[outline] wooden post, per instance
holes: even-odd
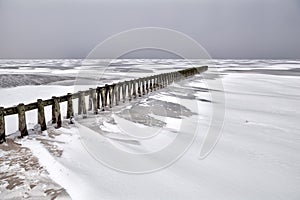
[[[169,84],[169,73],[166,73],[166,86],[170,85]]]
[[[127,83],[128,93],[128,98],[130,102],[132,99],[132,81],[131,80],[127,82],[128,84]]]
[[[116,82],[114,91],[115,99],[115,105],[119,105],[119,84],[117,83]]]
[[[4,116],[5,116],[4,108],[2,107],[0,107],[0,144],[4,142],[6,142],[6,138],[4,137],[6,137],[5,132],[5,120]]]
[[[23,104],[19,104],[17,107],[18,114],[19,124],[18,122],[19,126],[19,130],[21,134],[21,137],[28,135],[27,127],[26,122],[25,109],[25,105]]]
[[[98,114],[97,100],[97,96],[96,91],[94,88],[91,92],[92,92],[92,98],[93,106],[93,110],[94,114]]]
[[[118,95],[117,99],[118,97],[118,102],[122,101],[121,100],[121,87],[122,87],[120,83],[118,83],[118,90],[117,97]]]
[[[87,113],[85,100],[85,96],[84,92],[81,92],[80,90],[79,95],[79,101],[78,99],[79,104],[78,105],[80,109],[80,112],[77,114],[83,114],[83,118],[86,118],[87,117]]]
[[[113,107],[114,103],[116,100],[115,101],[116,97],[115,92],[116,88],[116,84],[112,84],[111,88],[112,87],[111,89],[112,91],[111,97],[112,101],[112,105]]]
[[[169,86],[168,85],[168,73],[165,73],[164,79],[165,81],[165,87]]]
[[[168,73],[168,85],[172,84],[171,83],[171,73]]]
[[[160,77],[160,88],[164,88],[164,74],[161,74]]]
[[[141,79],[139,79],[137,80],[138,86],[138,96],[141,97]]]
[[[39,124],[41,128],[41,132],[42,131],[48,130],[47,129],[45,117],[44,110],[44,105],[42,99],[38,99],[37,101],[38,111],[38,124]]]
[[[163,76],[164,87],[168,86],[167,85],[167,76],[166,72]]]
[[[159,89],[163,88],[162,81],[162,74],[158,75]]]
[[[132,83],[132,91],[133,89],[132,93],[134,99],[135,98],[137,97],[136,90],[136,80],[133,80]]]
[[[100,90],[101,97],[101,101],[102,105],[101,104],[102,108],[102,111],[106,110],[105,109],[105,104],[106,106],[105,99],[106,99],[105,94],[105,88],[101,87]]]
[[[78,115],[81,115],[82,113],[82,107],[81,100],[82,102],[81,97],[82,99],[81,93],[83,92],[79,91],[78,94]]]
[[[161,89],[162,87],[162,75],[160,75],[162,74],[158,75],[158,89]]]
[[[85,95],[83,91],[82,93],[82,104],[83,114],[83,118],[86,118],[87,116],[87,112],[85,100]]]
[[[100,95],[101,97],[100,87],[97,87],[96,92],[96,94],[97,98],[96,96],[97,101],[96,106],[97,104],[97,109],[100,109]]]
[[[108,102],[109,92],[109,88],[108,84],[105,84],[105,106],[108,106]]]
[[[161,86],[160,79],[160,75],[157,75],[156,78],[157,83],[156,86],[157,91]]]
[[[157,78],[156,74],[153,78],[153,90],[156,91],[157,85]]]
[[[146,88],[146,92],[148,95],[149,91],[149,78],[147,77],[145,78],[146,84],[145,83]]]
[[[67,114],[66,118],[69,119],[74,116],[73,106],[72,95],[71,93],[66,94],[68,95],[67,98]]]
[[[91,88],[89,88],[89,102],[88,111],[91,111],[92,109],[93,102],[91,101],[93,101],[92,94],[93,89]]]
[[[53,96],[52,99],[53,99],[52,110],[52,124],[56,124],[55,123],[57,124],[56,128],[60,128],[62,124],[61,117],[60,109],[59,100],[57,97]]]
[[[153,89],[153,76],[151,76],[150,79],[150,84],[149,88],[152,93]]]
[[[172,81],[174,84],[175,80],[175,76],[176,72],[173,72],[172,75]]]
[[[113,86],[109,86],[108,88],[109,102],[109,107],[112,108],[113,104]]]
[[[145,78],[140,79],[142,80],[142,95],[145,95]]]
[[[123,103],[125,103],[126,99],[126,82],[123,82],[122,85],[122,91]]]

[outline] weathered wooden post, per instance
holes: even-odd
[[[123,103],[125,103],[126,99],[126,83],[125,80],[122,84],[122,91]]]
[[[112,86],[112,105],[114,105],[114,103],[116,100],[116,94],[115,96],[116,91],[115,93],[116,88],[116,84],[114,83]]]
[[[60,109],[59,100],[57,97],[53,96],[52,99],[53,99],[52,110],[52,124],[56,124],[55,123],[57,124],[56,128],[60,128],[62,124],[61,117]]]
[[[149,78],[147,77],[145,78],[146,84],[145,83],[146,88],[146,92],[148,95],[149,91]]]
[[[6,137],[5,132],[5,120],[4,116],[5,116],[4,108],[2,107],[0,107],[0,144],[4,142],[6,142],[6,138],[4,137]]]
[[[153,89],[153,76],[151,76],[150,79],[150,87],[149,88],[152,93]]]
[[[96,90],[96,94],[97,98],[96,96],[97,101],[96,106],[97,104],[97,109],[100,109],[100,95],[101,97],[100,87],[97,87]]]
[[[142,95],[145,95],[145,78],[140,79],[142,80]]]
[[[119,105],[119,84],[117,83],[116,82],[114,91],[115,95],[114,93],[115,97],[115,105]]]
[[[169,73],[166,73],[166,86],[170,85],[169,78]]]
[[[133,98],[136,98],[137,97],[136,88],[136,80],[133,80],[132,83],[132,87],[133,85],[132,89],[133,91],[132,92]]]
[[[106,110],[105,109],[106,103],[105,104],[106,96],[105,98],[106,91],[105,93],[105,88],[101,87],[100,89],[101,99],[102,107],[102,111]]]
[[[161,75],[157,75],[157,89],[160,89],[161,87]]]
[[[113,104],[113,86],[109,86],[108,88],[109,100],[109,107],[112,108]]]
[[[159,77],[159,89],[163,88],[163,83],[162,74],[160,74]]]
[[[109,85],[107,84],[105,84],[105,106],[108,106],[108,102],[109,92]]]
[[[122,84],[121,86],[120,82],[118,82],[118,102],[122,101],[121,100],[121,96]]]
[[[41,129],[41,131],[43,131],[47,130],[46,121],[45,119],[44,106],[42,99],[38,99],[37,101],[38,111],[38,124],[40,125]]]
[[[138,96],[141,97],[141,79],[140,78],[137,80],[138,84]]]
[[[176,80],[176,72],[173,72],[172,81],[175,82]]]
[[[88,111],[91,111],[92,109],[92,104],[93,106],[92,100],[93,102],[92,94],[93,88],[89,88],[89,104]]]
[[[81,101],[82,96],[81,93],[83,92],[79,91],[78,94],[78,115],[81,115],[82,113],[82,99]]]
[[[166,73],[166,85],[170,85],[170,80],[169,77],[170,79],[169,73]]]
[[[168,85],[168,73],[165,73],[164,76],[165,87],[169,86]]]
[[[159,76],[159,89],[163,88],[163,77],[162,79],[163,75],[161,73]]]
[[[97,100],[97,96],[96,89],[94,89],[90,92],[92,93],[92,98],[93,110],[94,114],[98,114]]]
[[[165,78],[165,87],[169,86],[168,85],[168,73],[165,73],[164,80]]]
[[[156,91],[157,85],[157,76],[156,74],[153,78],[153,90]]]
[[[78,112],[79,116],[81,114],[83,114],[83,118],[86,118],[87,116],[87,112],[85,100],[85,93],[81,91],[79,92],[78,107]]]
[[[19,123],[18,122],[19,127],[19,130],[21,134],[21,137],[28,135],[27,127],[26,122],[25,109],[25,105],[22,103],[18,105],[17,108]]]
[[[172,83],[174,83],[175,79],[175,72],[172,72],[171,79]]]
[[[85,94],[83,91],[81,95],[82,95],[82,104],[83,118],[86,118],[87,116],[87,112],[85,100]]]
[[[127,84],[128,92],[128,98],[130,102],[132,99],[132,81],[131,80],[126,82],[129,84]]]
[[[73,106],[72,95],[73,94],[69,93],[67,95],[67,114],[66,118],[69,119],[74,116]]]

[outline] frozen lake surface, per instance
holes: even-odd
[[[39,98],[45,99],[97,85],[185,68],[193,66],[206,65],[219,71],[221,77],[209,72],[204,76],[198,75],[130,102],[125,103],[94,116],[90,115],[87,119],[76,118],[76,125],[69,125],[65,120],[63,128],[56,130],[51,127],[42,134],[36,134],[33,130],[27,138],[14,140],[33,154],[28,159],[37,158],[39,167],[26,170],[18,162],[25,162],[16,157],[16,162],[0,161],[0,199],[19,197],[34,197],[45,198],[56,196],[63,198],[84,199],[182,199],[300,199],[300,128],[299,124],[300,112],[300,60],[194,60],[190,61],[178,60],[114,60],[108,67],[108,60],[92,60],[81,62],[77,60],[0,60],[0,71],[1,91],[0,105],[6,107],[21,103],[30,103]],[[199,159],[200,149],[210,126],[213,112],[213,104],[225,103],[225,115],[221,138],[211,153],[204,159]],[[226,102],[215,102],[210,92],[217,88],[209,88],[203,76],[213,81],[222,81]],[[6,117],[6,132],[12,139],[17,129],[16,116]],[[7,158],[16,151],[9,143],[0,147],[0,158]],[[26,114],[28,127],[34,129],[36,122],[36,111],[31,111]],[[13,188],[9,187],[9,179],[5,176],[18,173],[20,184]],[[167,151],[162,154],[154,154],[166,150],[176,142],[178,148],[189,144],[180,155],[175,151]],[[138,174],[119,172],[128,170],[155,169],[152,173]],[[51,107],[46,107],[46,120],[51,121]],[[146,155],[137,161],[132,155]],[[62,104],[62,115],[66,113],[66,105]],[[31,189],[32,184],[38,185]],[[49,194],[49,188],[54,190]]]

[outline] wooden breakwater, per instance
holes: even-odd
[[[107,84],[103,86],[95,88],[91,88],[85,91],[80,91],[76,93],[69,93],[66,95],[58,97],[54,96],[50,99],[45,100],[39,99],[35,102],[27,104],[20,103],[19,105],[6,108],[0,107],[0,143],[5,142],[5,116],[18,114],[18,127],[21,137],[28,135],[25,112],[28,111],[37,109],[37,116],[41,131],[47,130],[44,107],[47,106],[52,106],[52,123],[56,128],[60,128],[62,124],[62,118],[60,110],[60,102],[67,102],[67,109],[66,118],[70,119],[74,117],[73,104],[73,99],[78,99],[78,115],[82,115],[84,119],[87,116],[88,110],[94,114],[98,114],[100,110],[104,111],[108,107],[112,108],[115,105],[119,105],[120,102],[131,101],[131,100],[159,89],[166,87],[166,86],[190,76],[201,73],[207,70],[208,66],[202,66],[200,67],[195,67],[172,72],[149,76],[131,80],[124,80],[126,81],[111,84]],[[85,100],[87,95],[89,100],[88,105],[88,109]]]

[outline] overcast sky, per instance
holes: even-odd
[[[97,0],[0,0],[0,58],[83,58],[99,43],[112,35],[128,29],[149,26],[169,28],[185,33],[200,43],[210,54],[214,58],[277,58],[300,59],[300,0]]]

